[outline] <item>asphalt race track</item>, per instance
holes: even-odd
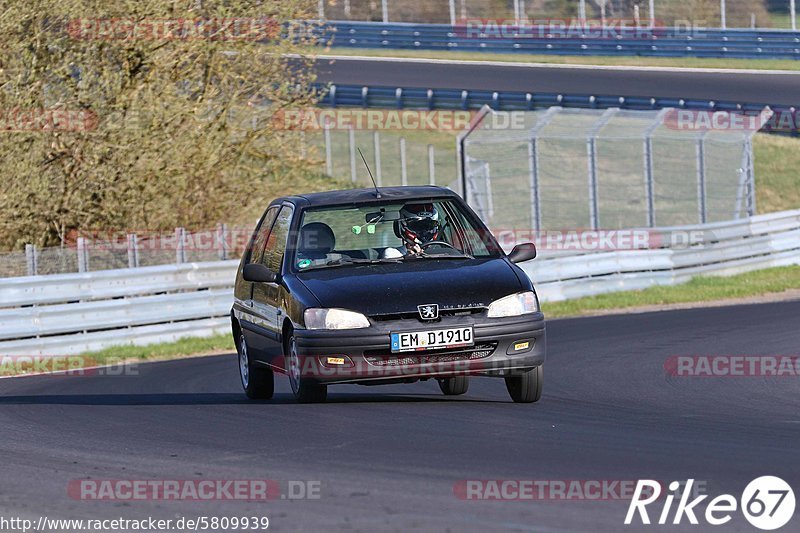
[[[800,340],[800,301],[552,321],[549,325],[549,349],[544,397],[538,404],[512,404],[500,379],[474,379],[466,396],[443,398],[434,382],[382,387],[332,386],[327,405],[296,405],[290,398],[287,379],[278,377],[276,399],[262,403],[245,401],[239,386],[236,359],[231,355],[140,365],[137,376],[41,376],[0,380],[0,448],[2,452],[0,510],[3,516],[81,518],[267,515],[275,531],[317,530],[324,531],[620,531],[627,507],[625,501],[464,501],[454,496],[454,484],[469,479],[606,480],[703,480],[710,495],[730,493],[738,498],[747,482],[760,475],[778,475],[796,488],[800,483],[800,377],[690,378],[665,375],[664,359],[675,354],[796,355]],[[88,476],[95,479],[228,479],[319,480],[320,499],[295,501],[277,499],[264,503],[237,501],[83,501],[67,496],[68,482]],[[739,512],[721,531],[755,531]],[[798,516],[780,531],[800,531]],[[678,530],[705,531],[709,526],[687,526]],[[627,530],[653,530],[640,524]],[[655,521],[661,507],[650,513]]]
[[[244,401],[233,355],[140,365],[138,376],[110,377],[43,376],[0,380],[0,426],[2,430],[2,485],[0,511],[6,516],[37,516],[45,509],[49,517],[74,518],[267,514],[274,530],[410,531],[619,531],[628,505],[619,501],[464,501],[454,497],[453,484],[465,479],[632,480],[645,477],[667,481],[693,478],[705,481],[709,494],[739,494],[749,480],[762,475],[779,475],[796,487],[800,481],[800,377],[666,378],[663,361],[674,354],[798,354],[800,301],[554,321],[550,323],[546,389],[540,404],[511,404],[500,379],[473,379],[467,396],[445,399],[433,382],[384,387],[332,386],[328,404],[302,406],[291,401],[286,378],[280,376],[275,400],[261,403]],[[119,502],[75,500],[67,496],[68,481],[87,477],[98,479],[229,479],[320,480],[320,499],[307,501]],[[724,530],[753,531],[740,514]],[[781,531],[800,529],[797,518]]]
[[[697,99],[781,105],[800,105],[800,74],[771,74],[763,73],[676,71],[652,69],[610,68],[586,68],[507,65],[465,64],[442,62],[339,59],[318,59],[319,82],[399,87],[450,88],[477,90],[632,96]]]

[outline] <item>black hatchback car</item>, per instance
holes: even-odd
[[[467,392],[469,376],[502,376],[514,402],[536,402],[541,396],[546,345],[544,317],[531,281],[515,263],[536,257],[534,244],[520,244],[507,256],[481,220],[458,195],[445,188],[424,186],[345,190],[285,197],[274,200],[263,214],[238,268],[231,319],[242,385],[248,397],[262,400],[273,396],[275,371],[287,374],[295,397],[302,402],[325,401],[329,384],[351,383],[368,385],[436,379],[443,394],[456,395]]]

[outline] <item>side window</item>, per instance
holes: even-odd
[[[274,206],[269,208],[261,224],[258,229],[255,237],[252,243],[252,248],[249,253],[248,263],[255,263],[260,261],[270,230],[281,206]]]
[[[274,272],[280,272],[290,227],[293,211],[290,207],[284,206],[279,213],[272,230],[269,235],[261,262]]]

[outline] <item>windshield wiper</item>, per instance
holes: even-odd
[[[390,258],[378,259],[343,258],[331,260],[322,265],[318,265],[303,269],[303,271],[308,271],[318,269],[351,265],[362,264],[371,264],[394,263],[399,263],[405,258],[388,259]]]
[[[417,254],[407,257],[433,258],[434,259],[446,259],[450,258],[457,259],[475,259],[472,255],[460,251],[457,253],[443,253],[433,254],[424,252],[420,254]]]

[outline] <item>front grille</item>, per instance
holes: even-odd
[[[400,366],[459,361],[480,359],[489,357],[497,347],[497,343],[483,343],[467,348],[458,348],[446,350],[426,350],[417,352],[401,353],[392,353],[385,350],[374,350],[365,352],[365,359],[370,365],[386,367],[391,366]]]
[[[394,313],[371,315],[370,318],[378,322],[401,320],[415,320],[426,323],[436,322],[436,320],[422,320],[418,311],[411,311],[413,312]],[[483,307],[474,307],[470,308],[465,308],[443,309],[439,309],[439,317],[447,317],[470,316],[481,313],[486,309]]]

